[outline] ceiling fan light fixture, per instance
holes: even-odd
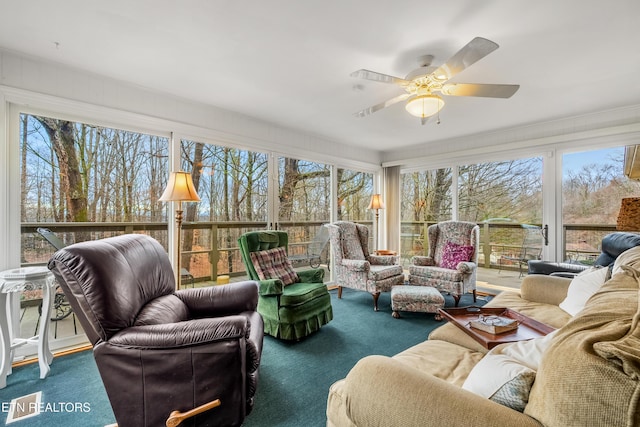
[[[443,99],[436,95],[429,94],[425,95],[416,95],[408,99],[405,108],[408,113],[419,118],[426,118],[435,115],[441,110],[444,105]]]

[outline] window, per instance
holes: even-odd
[[[237,248],[237,241],[241,234],[252,229],[265,227],[267,219],[268,158],[267,154],[184,140],[181,143],[181,161],[183,170],[191,172],[193,181],[201,201],[197,203],[186,203],[181,246],[182,259],[181,263],[196,279],[201,278],[215,280],[218,275],[244,271],[244,266]],[[228,222],[256,222],[255,226],[231,226]]]
[[[287,231],[289,235],[289,255],[304,260],[310,244],[319,232],[322,225],[330,221],[331,193],[331,167],[325,164],[293,158],[281,157],[278,161],[278,211],[277,216],[278,228]]]
[[[158,201],[166,184],[168,173],[168,139],[164,137],[22,113],[20,117],[21,177],[21,221],[53,228],[66,244],[140,230],[133,223],[146,223],[144,230],[166,246],[167,237],[166,224],[166,210],[164,204]],[[34,226],[22,233],[22,258],[25,263],[46,263],[53,251],[52,247],[29,231],[36,231]],[[73,226],[68,223],[82,223]]]
[[[426,231],[428,225],[451,219],[452,193],[451,195],[452,173],[451,167],[440,169],[406,173],[401,175],[401,252],[403,261],[406,265],[413,255],[424,255],[428,247]]]
[[[600,252],[600,242],[605,235],[616,230],[617,217],[621,206],[621,199],[627,197],[637,197],[640,192],[640,182],[628,179],[623,173],[624,147],[612,148],[564,154],[562,160],[563,164],[562,179],[562,215],[564,235],[564,259],[589,264],[593,262]]]
[[[346,169],[338,168],[337,171],[338,193],[337,198],[337,219],[347,221],[365,221],[371,219],[371,212],[367,210],[373,191],[373,174]]]

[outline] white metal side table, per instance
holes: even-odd
[[[48,330],[50,322],[50,314],[53,301],[52,297],[55,286],[55,278],[46,266],[19,268],[0,272],[0,333],[1,337],[0,344],[0,388],[6,387],[6,380],[12,369],[12,362],[14,349],[26,344],[35,344],[38,348],[38,357],[41,380],[48,375],[53,359],[53,355],[49,347],[49,335]],[[42,289],[43,297],[42,311],[37,335],[29,338],[19,338],[19,298],[21,291]]]

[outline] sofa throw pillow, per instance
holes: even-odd
[[[448,269],[456,269],[458,264],[461,262],[466,262],[470,260],[473,254],[474,250],[473,246],[460,245],[452,242],[446,242],[444,246],[442,254],[441,267]]]
[[[280,279],[284,286],[301,281],[293,268],[288,258],[284,247],[278,247],[266,250],[251,252],[250,255],[251,259],[260,280],[272,279]]]
[[[604,267],[592,267],[582,272],[574,278],[572,280],[569,286],[566,297],[559,305],[560,308],[572,316],[574,316],[583,309],[588,299],[600,289],[607,279],[608,273],[608,268]]]
[[[523,412],[528,400],[530,391],[543,354],[549,346],[556,330],[546,336],[530,340],[511,343],[498,346],[489,351],[474,367],[465,381],[462,388],[518,411]]]
[[[489,352],[474,367],[465,381],[462,388],[516,410],[523,412],[528,400],[530,390],[535,378],[535,371],[512,359],[507,356]]]

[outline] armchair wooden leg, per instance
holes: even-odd
[[[380,294],[380,292],[377,292],[372,294],[374,302],[374,311],[378,311],[378,301]]]
[[[454,306],[457,308],[460,300],[460,295],[455,294],[451,294],[454,299]]]
[[[191,410],[186,412],[182,413],[178,411],[173,411],[170,415],[166,422],[166,427],[175,427],[179,425],[184,420],[201,413],[214,408],[221,405],[220,399],[216,399],[216,400],[209,402]]]
[[[475,288],[472,292],[473,294],[473,302],[475,303],[477,300],[477,293]]]

